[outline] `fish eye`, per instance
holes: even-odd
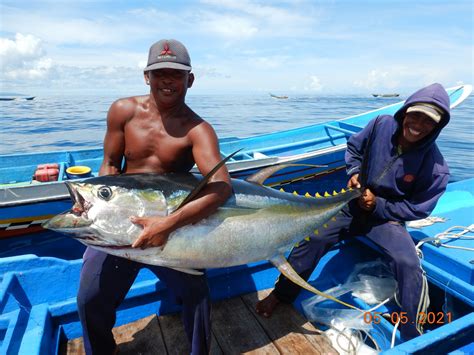
[[[106,186],[103,186],[99,188],[97,193],[98,197],[104,200],[108,201],[112,196],[112,191],[110,187]]]

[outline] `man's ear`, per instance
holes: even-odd
[[[144,75],[144,79],[146,84],[149,85],[150,83],[148,72],[145,72]]]
[[[186,87],[191,88],[193,84],[195,78],[193,73],[189,73],[188,78],[188,86]]]

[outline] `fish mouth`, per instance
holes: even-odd
[[[71,209],[55,216],[40,225],[45,229],[56,230],[58,231],[75,229],[89,226],[93,223],[88,218],[87,213],[91,206],[81,194],[79,191],[79,186],[77,183],[69,182],[65,182],[67,188],[70,194],[73,205]]]
[[[91,225],[92,221],[85,218],[82,213],[78,215],[71,210],[69,210],[57,215],[41,224],[44,229],[48,229],[58,231],[60,232],[73,231],[71,230],[87,227]]]
[[[86,202],[84,197],[83,197],[79,191],[77,184],[72,182],[65,182],[67,188],[70,194],[71,199],[73,203],[73,207],[71,208],[71,212],[76,214],[80,214],[85,211],[85,206]]]

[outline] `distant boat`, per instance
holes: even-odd
[[[399,97],[399,94],[397,93],[393,93],[391,94],[371,94],[375,97],[382,97],[386,98],[395,97]]]
[[[34,96],[30,96],[22,94],[12,93],[0,93],[0,101],[5,101],[24,100],[32,100],[36,97]]]
[[[277,99],[288,99],[288,96],[282,95],[284,96],[276,95],[270,93],[270,96]]]

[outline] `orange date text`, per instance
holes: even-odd
[[[444,324],[452,322],[452,316],[451,312],[422,312],[418,313],[416,319],[409,319],[407,312],[393,312],[388,314],[390,320],[393,324],[397,323],[404,324]],[[381,312],[365,312],[363,316],[364,322],[368,324],[379,324],[383,317]]]

